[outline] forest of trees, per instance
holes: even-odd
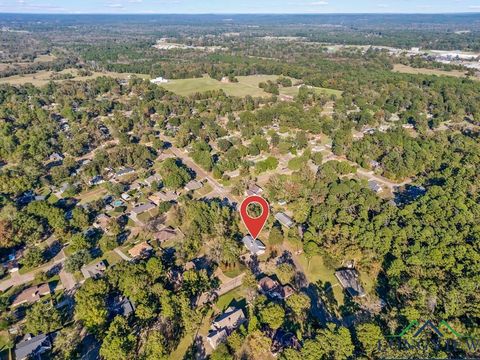
[[[129,187],[157,173],[162,178],[138,196],[136,205],[149,203],[152,194],[174,194],[176,200],[158,202],[156,221],[177,228],[182,240],[169,250],[156,245],[149,259],[114,262],[100,279],[89,278],[77,288],[71,306],[55,308],[55,299],[25,307],[23,330],[35,335],[59,330],[52,351],[56,359],[74,359],[86,332],[96,339],[102,359],[168,359],[185,338],[194,342],[185,352],[185,359],[194,358],[197,350],[194,337],[212,306],[196,306],[199,297],[220,287],[215,270],[244,271],[245,314],[248,321],[230,334],[224,343],[209,355],[211,359],[264,359],[271,355],[272,337],[280,328],[294,335],[301,345],[280,350],[279,359],[378,359],[377,343],[417,319],[443,319],[462,334],[479,335],[480,313],[477,283],[480,279],[480,144],[480,82],[470,78],[401,74],[390,71],[397,60],[383,51],[346,50],[333,55],[316,41],[364,44],[373,30],[308,33],[294,26],[282,31],[267,23],[257,30],[239,28],[245,36],[223,35],[226,28],[205,24],[201,27],[165,28],[167,35],[190,45],[227,47],[230,51],[160,50],[152,48],[156,34],[137,28],[124,36],[125,42],[111,42],[102,22],[89,39],[76,43],[65,40],[61,25],[39,29],[52,31],[45,42],[29,49],[21,46],[8,62],[30,61],[50,48],[50,42],[58,44],[55,61],[5,71],[0,76],[73,66],[81,69],[139,73],[176,79],[208,75],[216,79],[268,73],[279,77],[259,84],[269,95],[261,98],[229,96],[220,90],[181,96],[133,75],[126,82],[102,75],[82,82],[59,78],[42,87],[0,84],[0,257],[6,262],[10,254],[21,251],[20,267],[22,272],[50,263],[60,251],[67,252],[63,270],[78,277],[83,266],[113,253],[130,235],[138,243],[151,240],[158,229],[152,221],[132,233],[131,206],[125,211]],[[370,280],[369,296],[385,305],[372,309],[349,297],[341,306],[332,297],[331,285],[321,280],[304,285],[292,261],[273,265],[281,283],[295,286],[294,294],[282,301],[258,293],[259,270],[244,259],[242,224],[234,204],[223,198],[224,191],[237,198],[242,198],[248,185],[264,179],[264,196],[278,210],[284,203],[297,227],[287,228],[270,219],[265,228],[269,254],[257,261],[265,263],[283,255],[285,243],[306,258],[306,267],[320,257],[330,273],[354,258],[356,268]],[[388,182],[410,182],[420,193],[405,200],[402,187],[391,186],[392,194],[377,194],[359,174],[362,169]],[[413,47],[419,28],[409,31],[400,23],[396,29],[382,29],[384,35],[368,43]],[[19,286],[0,296],[2,331],[17,323],[11,299],[25,288]],[[200,180],[192,163],[221,184],[201,195],[183,190],[192,179]],[[477,49],[476,28],[456,43],[450,33],[437,46]],[[115,312],[113,304],[120,297],[131,301],[136,311],[127,317]],[[305,36],[305,42],[266,41],[263,37],[272,30],[283,36]],[[298,93],[286,102],[278,98],[280,88],[298,86]],[[92,225],[108,205],[112,208],[104,230]],[[41,35],[8,34],[6,52],[15,53],[14,40]],[[402,352],[382,353],[382,357],[420,356],[417,348]],[[35,274],[35,285],[58,277],[40,271]],[[318,317],[318,302],[340,319]],[[444,30],[425,31],[421,46]],[[132,168],[127,181],[116,178],[118,170]],[[201,269],[192,261],[206,257],[210,266]],[[429,350],[421,356],[444,357],[442,350]],[[99,189],[101,195],[86,200],[83,195]],[[96,188],[93,179],[114,179]],[[191,160],[185,161],[169,150],[173,147]],[[312,86],[337,90],[337,92],[317,91]],[[0,282],[10,277],[2,269]],[[122,199],[116,208],[110,198]],[[459,348],[455,355],[464,356],[468,353]]]

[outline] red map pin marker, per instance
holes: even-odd
[[[257,238],[264,226],[269,215],[269,205],[267,201],[263,198],[259,196],[248,196],[242,203],[240,207],[240,214],[243,222],[247,228],[251,236],[255,239]],[[247,206],[252,203],[258,203],[262,208],[262,213],[259,217],[255,218],[250,217],[247,212]]]

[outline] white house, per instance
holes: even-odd
[[[169,82],[169,80],[162,77],[158,77],[154,79],[151,79],[150,82],[154,84],[167,83]]]

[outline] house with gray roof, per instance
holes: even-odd
[[[207,337],[207,340],[213,349],[214,349],[227,338],[228,335],[230,334],[241,325],[247,321],[244,313],[242,309],[233,307],[229,307],[225,312],[217,317],[212,324],[210,332]]]
[[[256,184],[252,184],[247,188],[246,193],[246,195],[249,196],[260,195],[263,191],[263,189],[259,186]]]
[[[132,213],[136,214],[134,215],[139,215],[148,211],[152,210],[157,206],[154,204],[149,202],[149,203],[144,204],[140,205],[137,206],[132,209]]]
[[[124,296],[117,296],[112,299],[110,306],[109,304],[109,309],[111,313],[111,315],[119,315],[127,317],[132,313],[134,312],[135,308],[131,301],[126,297]]]
[[[115,175],[116,178],[122,177],[133,173],[136,171],[133,168],[127,167],[118,171]]]
[[[368,185],[371,190],[377,193],[381,192],[382,191],[382,187],[378,182],[374,180],[370,180],[369,182],[368,180]]]
[[[41,334],[34,337],[30,334],[26,334],[24,338],[20,342],[16,344],[15,349],[15,360],[21,360],[39,358],[43,354],[52,348],[52,343],[49,334]]]
[[[362,297],[367,296],[360,281],[358,272],[355,269],[349,268],[346,269],[342,269],[335,272],[335,275],[338,280],[343,288],[350,296],[355,297]]]
[[[295,222],[289,216],[282,212],[277,212],[274,217],[278,221],[284,226],[288,227],[289,228],[293,227],[295,224]]]
[[[153,174],[145,179],[144,182],[146,185],[151,187],[155,181],[156,182],[158,183],[161,182],[162,178],[159,174]]]
[[[265,253],[266,247],[261,241],[257,239],[253,239],[253,237],[249,235],[246,235],[242,240],[243,243],[248,250],[254,255],[261,255]]]
[[[81,269],[81,271],[85,279],[91,278],[96,279],[102,276],[105,271],[106,271],[107,267],[106,263],[103,260],[90,265],[84,265]]]
[[[201,182],[194,180],[192,180],[185,185],[185,189],[188,191],[192,191],[200,189],[203,186]]]

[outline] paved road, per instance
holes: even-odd
[[[184,164],[190,168],[195,171],[195,172],[199,178],[204,178],[208,181],[218,195],[223,198],[227,198],[231,203],[238,203],[239,199],[236,198],[228,191],[217,181],[212,177],[204,170],[197,165],[190,157],[186,151],[179,149],[172,144],[169,150],[172,154],[181,159]],[[172,143],[172,139],[163,135],[160,135],[160,139],[167,142]]]
[[[0,291],[5,291],[13,286],[19,286],[25,284],[34,280],[36,274],[42,272],[46,272],[50,270],[59,264],[63,264],[66,258],[64,252],[60,250],[60,253],[49,263],[24,274],[20,274],[19,272],[15,272],[11,273],[11,277],[8,279],[0,282]]]
[[[374,180],[383,185],[389,188],[393,191],[395,187],[400,187],[405,185],[411,183],[412,179],[408,179],[402,182],[395,182],[382,176],[376,174],[372,171],[367,170],[362,168],[356,163],[349,160],[344,157],[335,155],[329,150],[325,149],[324,152],[327,152],[327,155],[322,162],[326,162],[330,160],[334,160],[339,161],[346,162],[353,166],[357,167],[357,173],[366,177],[370,180]]]

